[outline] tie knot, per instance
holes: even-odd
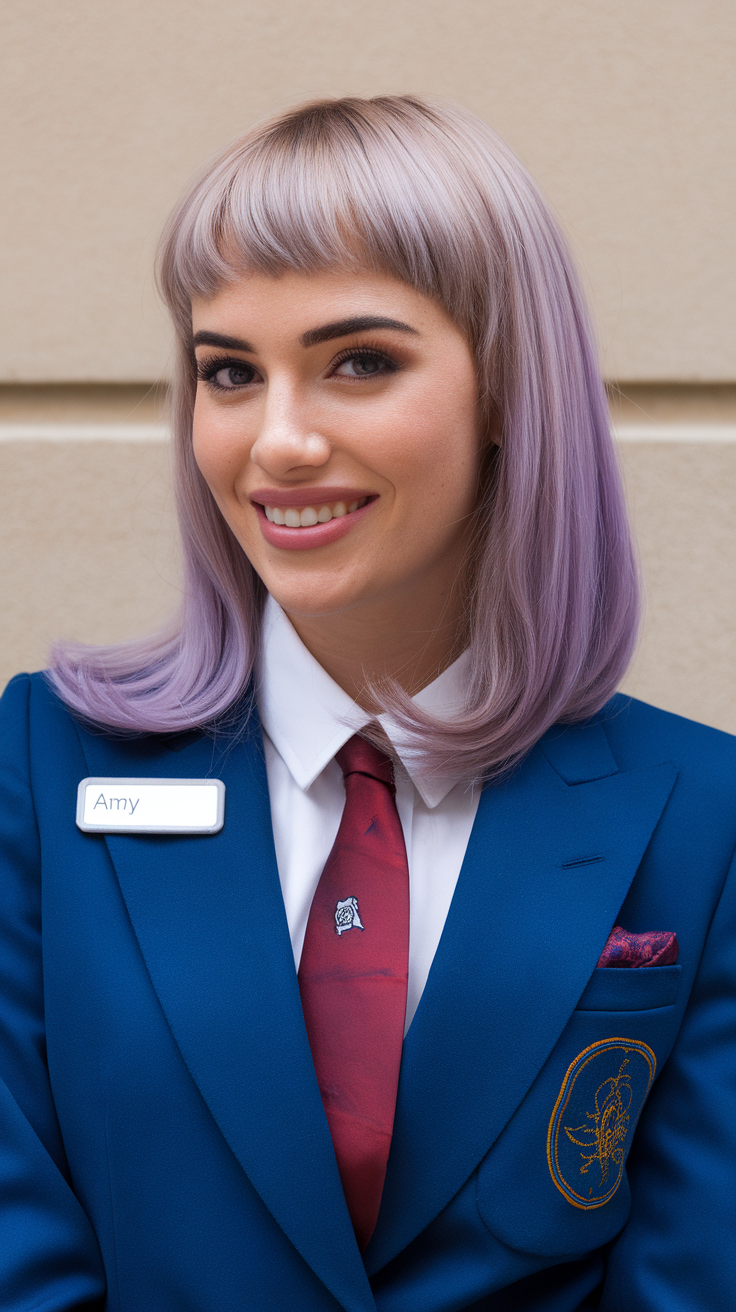
[[[394,791],[393,767],[390,758],[382,751],[358,735],[354,735],[336,754],[336,759],[345,776],[357,773],[367,775],[389,786]]]

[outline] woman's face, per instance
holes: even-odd
[[[446,605],[463,566],[478,483],[479,429],[476,374],[467,340],[438,304],[391,277],[373,273],[247,275],[193,306],[193,327],[199,379],[194,417],[194,453],[199,466],[227,523],[271,594],[292,616],[319,617],[364,607],[364,614],[426,610],[429,625]]]

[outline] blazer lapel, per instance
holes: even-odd
[[[510,780],[484,791],[450,911],[419,1007],[405,1040],[392,1147],[378,1227],[364,1256],[369,1274],[378,1271],[408,1244],[444,1208],[483,1158],[515,1111],[557,1041],[594,968],[677,775],[671,764],[620,775],[599,724],[551,731]]]
[[[148,739],[124,743],[82,732],[90,774],[103,776],[220,777],[226,785],[225,824],[220,834],[209,836],[107,835],[106,841],[150,977],[184,1061],[231,1149],[278,1224],[344,1309],[363,1312],[375,1307],[346,1206],[308,1044],[274,852],[265,768],[260,733],[224,748],[202,735],[176,754]]]

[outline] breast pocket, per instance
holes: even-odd
[[[630,1195],[625,1167],[639,1117],[656,1076],[674,1041],[678,1012],[674,1006],[681,976],[680,965],[637,969],[596,969],[554,1050],[521,1105],[477,1172],[477,1205],[483,1221],[496,1237],[512,1248],[542,1256],[559,1257],[584,1253],[611,1240],[625,1224],[630,1211]]]
[[[579,1001],[577,1010],[590,1011],[620,1011],[649,1010],[670,1006],[676,1001],[682,970],[680,965],[628,969],[622,968],[600,968],[595,970]]]

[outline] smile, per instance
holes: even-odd
[[[310,505],[301,509],[294,507],[264,506],[264,513],[270,523],[291,528],[310,528],[353,513],[366,504],[367,498],[361,497],[347,504],[343,499],[332,504]]]
[[[302,551],[330,546],[358,527],[365,518],[373,515],[381,497],[366,489],[322,486],[311,489],[261,489],[251,493],[250,500],[256,512],[262,535],[271,546],[281,549]]]

